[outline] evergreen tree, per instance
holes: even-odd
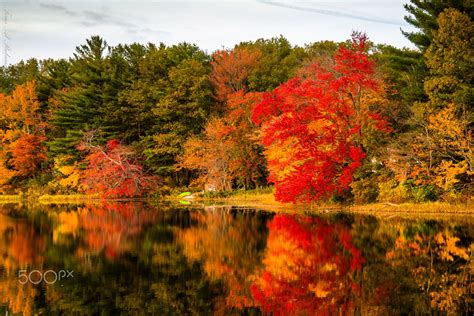
[[[128,118],[132,121],[131,139],[140,139],[139,145],[147,160],[147,166],[160,175],[170,175],[174,173],[174,165],[177,155],[181,154],[185,139],[192,134],[200,132],[209,113],[212,92],[210,87],[209,78],[210,69],[208,56],[196,46],[184,43],[168,47],[162,44],[158,47],[149,46],[147,51],[139,63],[138,74],[131,84],[130,89],[124,90],[119,97],[127,102],[128,108],[133,114]]]
[[[472,0],[410,0],[410,4],[403,5],[410,15],[405,16],[405,20],[420,31],[414,32],[410,32],[402,31],[403,34],[423,52],[428,48],[432,41],[433,37],[433,31],[437,31],[438,27],[437,17],[445,8],[453,8],[458,10],[463,13],[467,14],[472,20],[474,12],[474,6]]]
[[[54,110],[53,117],[53,125],[59,128],[61,135],[49,143],[50,149],[55,153],[66,153],[77,154],[75,147],[88,130],[98,130],[99,139],[104,137],[102,122],[103,106],[105,102],[110,102],[111,94],[109,82],[111,80],[106,72],[106,59],[110,49],[106,42],[98,36],[93,36],[82,45],[76,48],[71,64],[70,75],[71,81],[71,85],[63,89],[57,95],[58,108]]]
[[[40,62],[33,58],[26,61],[20,61],[19,63],[7,66],[0,67],[0,93],[9,93],[13,91],[17,86],[25,83],[29,81],[36,81],[40,74]]]

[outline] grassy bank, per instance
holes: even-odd
[[[74,194],[72,195],[43,195],[38,197],[37,201],[42,204],[74,204],[93,203],[97,203],[101,198],[97,195],[88,195]]]
[[[100,200],[99,196],[95,195],[89,195],[74,194],[70,195],[44,195],[38,196],[16,195],[0,195],[0,204],[19,203],[29,203],[52,204],[76,204],[91,203],[96,202]]]
[[[21,195],[0,195],[0,204],[11,203],[19,203],[23,201],[23,196]]]
[[[337,203],[309,203],[293,204],[281,203],[275,200],[273,188],[263,188],[265,189],[247,190],[248,191],[240,190],[228,192],[204,193],[197,194],[188,200],[192,203],[200,203],[204,205],[231,205],[245,207],[251,207],[280,212],[303,212],[312,213],[329,212],[341,210],[358,213],[375,214],[469,214],[474,216],[474,199],[462,203],[434,202],[412,203],[404,203],[398,204],[386,202],[358,205],[348,205]],[[182,198],[172,197],[170,199],[176,201],[182,200]]]

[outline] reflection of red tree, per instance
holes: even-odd
[[[113,259],[117,254],[122,253],[131,247],[133,242],[133,238],[139,235],[143,228],[143,225],[153,222],[155,213],[141,210],[131,203],[116,203],[112,204],[105,204],[98,206],[92,206],[86,211],[81,213],[79,226],[84,230],[85,236],[85,241],[89,249],[96,252],[104,250],[106,255],[109,259]]]
[[[265,269],[257,278],[251,289],[255,299],[265,312],[272,312],[276,315],[283,314],[329,314],[342,311],[347,311],[351,305],[351,293],[357,288],[352,278],[352,273],[361,268],[363,261],[361,254],[353,245],[351,236],[347,228],[331,225],[318,218],[304,217],[296,217],[278,215],[268,224],[269,232],[266,252],[263,261]]]

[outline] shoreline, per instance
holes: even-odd
[[[67,195],[44,195],[37,197],[22,195],[0,195],[0,204],[39,204],[44,205],[59,204],[97,204],[107,202],[115,203],[126,202],[143,202],[153,204],[176,204],[180,206],[194,206],[209,207],[214,206],[218,207],[231,206],[246,208],[251,208],[278,213],[292,213],[313,214],[332,213],[341,211],[350,213],[380,216],[436,216],[474,216],[474,205],[473,200],[462,203],[450,203],[441,201],[417,203],[399,203],[381,202],[369,204],[346,204],[326,203],[286,204],[275,201],[272,193],[257,194],[250,192],[239,192],[227,197],[208,197],[198,196],[194,198],[186,198],[171,196],[163,198],[124,198],[106,199],[96,196],[75,194]]]

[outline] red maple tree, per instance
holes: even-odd
[[[273,91],[265,94],[262,101],[254,109],[252,120],[262,126],[262,141],[265,146],[270,175],[268,180],[274,183],[276,188],[276,199],[283,202],[310,201],[330,197],[335,194],[341,194],[348,188],[355,170],[360,166],[365,155],[362,144],[365,130],[369,128],[381,131],[389,131],[388,124],[379,113],[372,111],[365,97],[383,88],[383,83],[375,76],[375,65],[369,58],[367,51],[367,37],[362,33],[353,33],[351,46],[341,45],[336,53],[332,64],[312,63],[300,72],[298,76],[282,84]]]
[[[104,197],[130,197],[141,196],[153,188],[155,181],[155,177],[147,175],[140,164],[133,150],[128,146],[122,145],[119,141],[114,139],[107,142],[106,146],[94,146],[84,143],[78,148],[82,150],[89,150],[89,154],[86,158],[88,165],[87,169],[83,172],[83,184],[89,194],[99,193]]]

